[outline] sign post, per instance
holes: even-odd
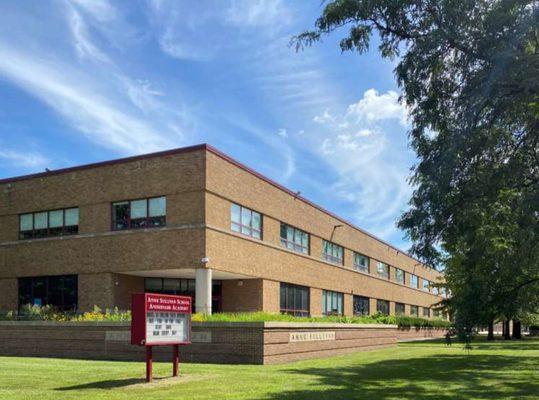
[[[168,345],[173,346],[172,360],[174,377],[178,376],[179,364],[179,345],[190,344],[191,336],[191,298],[184,296],[167,295],[148,293],[132,294],[131,344],[146,347],[146,382],[152,382],[153,346]]]

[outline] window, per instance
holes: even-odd
[[[410,314],[417,317],[418,315],[419,317],[419,313],[418,306],[412,305],[410,307]]]
[[[442,287],[442,288],[439,289],[439,292],[442,297],[447,298],[446,291],[446,289]]]
[[[323,241],[323,258],[327,261],[337,264],[343,265],[343,257],[344,251],[343,247],[334,243],[324,240]]]
[[[432,293],[436,295],[440,294],[439,293],[439,291],[438,287],[434,286],[432,288]]]
[[[438,310],[433,310],[433,317],[438,318],[440,317],[440,311]]]
[[[383,300],[377,300],[377,313],[379,313],[385,315],[389,315],[389,301]]]
[[[405,304],[401,303],[395,303],[395,315],[404,315],[405,313]]]
[[[113,230],[121,230],[139,228],[146,228],[164,226],[166,225],[166,196],[159,197],[118,202],[112,203],[112,208]]]
[[[281,223],[280,227],[280,231],[281,245],[284,247],[294,251],[299,252],[306,254],[309,254],[309,234],[306,232],[283,223]]]
[[[77,275],[61,275],[59,276],[26,277],[18,279],[18,291],[19,309],[23,306],[27,304],[42,306],[49,305],[54,307],[62,311],[76,311],[78,304],[78,280]]]
[[[155,293],[190,296],[192,299],[192,312],[195,312],[196,297],[195,296],[195,279],[167,278],[161,278],[149,277],[144,279],[144,289],[146,293]],[[212,280],[212,311],[217,312],[221,311],[222,287],[222,281],[218,280]]]
[[[370,300],[368,297],[360,296],[353,296],[353,307],[354,315],[369,315],[370,313]]]
[[[381,262],[378,262],[377,265],[377,272],[378,276],[383,278],[385,279],[389,279],[389,265],[386,264]]]
[[[24,239],[39,238],[78,234],[79,214],[79,208],[71,208],[23,214],[19,215],[19,238]]]
[[[336,292],[323,290],[322,303],[322,311],[324,315],[343,315],[343,294]]]
[[[405,274],[404,270],[397,268],[395,270],[395,281],[401,284],[404,284],[405,282]]]
[[[429,292],[430,290],[430,282],[428,280],[424,279],[422,279],[422,289],[425,291]]]
[[[413,288],[418,288],[418,276],[411,274],[410,277],[410,286]]]
[[[430,309],[426,307],[423,307],[423,317],[428,318],[430,318]]]
[[[369,259],[367,256],[354,252],[353,255],[354,259],[353,260],[353,268],[358,271],[366,273],[369,273]]]
[[[231,204],[231,230],[257,239],[262,239],[262,219],[261,214],[236,204]]]
[[[309,316],[309,288],[302,286],[284,283],[280,283],[280,312],[291,315],[304,317]]]

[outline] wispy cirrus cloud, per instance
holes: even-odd
[[[115,60],[98,45],[91,33],[92,20],[98,21],[102,30],[108,30],[107,25],[116,23],[115,17],[119,14],[111,3],[103,0],[93,2],[79,0],[72,2],[65,2],[59,10],[64,15],[57,23],[65,22],[65,30],[70,34],[62,36],[58,43],[36,39],[32,49],[10,44],[9,34],[0,35],[0,76],[28,93],[48,106],[60,117],[93,143],[123,153],[140,153],[174,147],[185,142],[184,128],[191,123],[185,109],[181,104],[168,105],[163,92],[154,90],[148,80],[134,78],[121,66],[122,62]],[[74,60],[69,50],[74,49],[78,60]],[[108,37],[101,35],[98,40],[106,42]],[[23,28],[16,34],[24,36]]]
[[[30,151],[24,151],[9,149],[4,146],[0,151],[0,164],[7,164],[15,169],[43,169],[50,164],[50,159],[39,153]]]

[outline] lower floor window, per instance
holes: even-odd
[[[343,315],[343,294],[338,292],[323,290],[322,303],[322,311],[324,315]]]
[[[383,300],[377,300],[377,312],[384,315],[389,315],[389,301]]]
[[[424,307],[423,310],[423,316],[427,318],[431,317],[430,316],[430,309],[426,307]]]
[[[418,306],[416,306],[412,305],[411,307],[410,305],[410,314],[414,316],[418,316],[419,314]]]
[[[395,303],[395,315],[404,315],[405,313],[405,304],[401,303]]]
[[[195,312],[195,279],[165,278],[155,278],[145,278],[145,293],[155,293],[177,295],[188,296],[192,298],[192,311]],[[212,281],[212,312],[221,312],[222,296],[222,281]]]
[[[353,307],[354,315],[369,315],[370,311],[369,303],[370,299],[368,297],[360,296],[354,296],[353,299]]]
[[[48,305],[62,311],[76,311],[78,304],[78,279],[77,275],[60,275],[58,276],[47,276],[18,278],[18,297],[19,309],[27,304],[41,306]]]
[[[280,312],[296,316],[309,316],[309,288],[307,287],[284,283],[280,283]]]

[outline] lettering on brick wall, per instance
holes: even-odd
[[[105,334],[105,340],[108,341],[130,341],[131,336],[130,335],[130,331],[106,331]]]
[[[212,335],[211,331],[194,331],[192,332],[191,341],[193,343],[211,343],[212,341]]]
[[[335,340],[335,331],[324,331],[322,332],[290,332],[289,342],[293,342],[320,341]]]

